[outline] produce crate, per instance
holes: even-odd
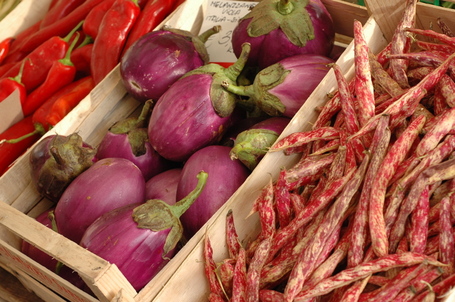
[[[42,226],[32,218],[51,206],[49,201],[39,196],[30,180],[30,171],[26,152],[11,169],[0,178],[0,259],[0,265],[16,275],[25,285],[47,301],[59,301],[66,299],[73,301],[110,301],[115,298],[121,300],[150,301],[172,275],[186,256],[187,251],[192,250],[200,237],[190,241],[180,253],[166,267],[157,277],[137,294],[131,286],[115,266],[80,247],[69,240]],[[47,135],[57,133],[63,135],[78,132],[86,142],[96,146],[113,122],[135,113],[140,104],[128,95],[120,81],[119,71],[116,67],[105,80]],[[93,298],[75,287],[21,253],[20,246],[22,239],[30,242],[73,269],[82,277],[97,296]],[[345,47],[350,43],[352,34],[352,20],[367,21],[368,15],[365,8],[340,1],[324,1],[334,20],[337,30],[337,47]],[[171,17],[166,24],[173,27],[198,32],[202,22],[201,11],[202,0],[188,0]],[[347,68],[353,63],[346,61],[343,66]]]
[[[227,202],[188,243],[162,273],[153,281],[161,285],[150,288],[153,292],[154,301],[158,302],[175,301],[206,301],[209,292],[208,282],[204,273],[204,260],[203,253],[205,236],[209,237],[213,251],[213,257],[216,262],[229,258],[226,242],[225,224],[227,212],[232,210],[237,231],[241,242],[248,242],[256,237],[260,229],[258,214],[250,215],[253,203],[263,188],[269,183],[270,179],[276,180],[279,172],[283,167],[290,168],[298,161],[300,155],[292,156],[286,156],[281,152],[274,152],[266,155],[245,182]],[[365,37],[370,48],[374,52],[381,50],[388,44],[401,14],[405,1],[378,1],[366,0],[366,7],[371,17],[364,25]],[[283,138],[292,133],[310,130],[318,114],[317,108],[325,104],[328,99],[327,94],[338,88],[334,73],[330,71],[299,111],[294,117],[278,139]],[[436,29],[436,20],[440,16],[451,28],[455,28],[455,11],[422,3],[417,4],[417,27],[425,29],[431,28]],[[351,43],[336,63],[342,68],[347,79],[351,79],[354,74],[353,62],[354,56],[353,46]],[[336,19],[345,14],[342,23],[338,23],[348,28],[355,15],[347,9],[343,11],[339,1],[324,1],[329,9],[337,5],[339,10],[332,11]],[[450,301],[455,301],[455,291],[443,299]],[[143,301],[141,292],[137,297],[139,301]]]
[[[120,272],[118,268],[60,235],[37,223],[33,218],[52,205],[49,201],[40,197],[31,183],[27,152],[16,163],[11,169],[0,178],[0,265],[16,275],[24,285],[35,292],[46,301],[149,301],[153,300],[166,301],[204,301],[206,290],[206,282],[202,271],[201,240],[206,231],[214,241],[216,257],[223,257],[224,238],[223,225],[226,211],[232,208],[242,226],[242,238],[254,237],[258,229],[257,218],[252,216],[244,220],[250,210],[252,201],[269,178],[264,175],[270,175],[275,178],[280,167],[288,166],[295,162],[296,157],[284,157],[277,153],[267,155],[241,188],[236,192],[223,208],[218,211],[202,230],[194,236],[156,277],[141,292],[136,292]],[[140,104],[127,94],[120,80],[118,66],[67,116],[46,135],[57,133],[63,135],[78,132],[87,143],[97,146],[112,123],[126,117],[137,113]],[[369,15],[365,7],[338,0],[322,0],[335,21],[337,33],[336,40],[339,47],[349,46],[337,62],[347,75],[351,75],[353,66],[352,44],[353,20],[357,19],[366,24],[367,36],[373,50],[378,50],[385,46],[386,42],[378,25]],[[97,297],[92,297],[29,258],[20,252],[21,240],[26,240],[71,268],[81,276]],[[336,87],[331,72],[323,81],[310,99],[290,123],[283,135],[304,129],[315,119],[317,114],[314,108],[326,100],[325,95]],[[171,27],[189,30],[197,34],[202,21],[201,10],[202,0],[187,0],[165,23]]]

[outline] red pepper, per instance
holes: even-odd
[[[34,125],[34,132],[42,135],[53,127],[59,122],[82,100],[86,97],[95,86],[94,82],[91,76],[87,76],[72,83],[61,89],[50,98],[39,108],[35,112],[32,116],[32,118]]]
[[[15,90],[18,90],[20,102],[22,106],[23,105],[27,96],[27,92],[24,85],[22,84],[21,79],[24,64],[22,64],[21,68],[18,75],[16,77],[12,77],[4,78],[0,79],[0,102],[1,102],[6,98],[12,94]]]
[[[0,175],[4,174],[13,162],[20,156],[39,139],[39,135],[33,133],[35,127],[32,120],[31,116],[23,119],[11,126],[7,130],[0,134]],[[27,134],[31,135],[25,138],[18,142],[14,143],[9,143],[5,141],[26,135]]]
[[[58,0],[47,12],[44,16],[41,23],[40,28],[43,28],[47,26],[52,24],[67,15],[83,3],[86,1],[84,0]]]
[[[51,0],[50,4],[49,5],[49,10],[53,8],[59,1],[62,1],[60,0]]]
[[[7,56],[9,53],[10,47],[15,38],[12,37],[8,37],[1,41],[0,42],[0,64],[2,64],[4,60]]]
[[[133,27],[131,31],[128,36],[123,53],[138,39],[147,33],[151,31],[157,26],[173,11],[175,4],[176,0],[148,0],[145,5]]]
[[[27,116],[26,119],[31,119],[33,128],[28,127],[26,132],[24,131],[21,135],[11,136],[3,139],[0,144],[12,144],[16,144],[31,136],[38,135],[43,135],[58,123],[64,117],[83,99],[88,95],[95,85],[91,76],[87,76],[76,81],[62,88],[53,95],[31,115]]]
[[[71,60],[73,63],[78,73],[83,73],[81,74],[89,75],[90,73],[90,64],[92,52],[93,44],[87,44],[85,45],[80,47],[74,50],[71,55]]]
[[[103,18],[107,11],[111,8],[115,1],[116,0],[104,0],[91,10],[86,17],[84,22],[82,26],[83,31],[88,35],[95,39],[98,33],[99,27]]]
[[[33,34],[20,45],[18,47],[20,51],[27,52],[33,50],[46,41],[55,36],[65,36],[82,21],[83,21],[92,8],[94,8],[99,2],[99,0],[87,0],[75,9],[69,14],[48,26],[45,27]]]
[[[29,93],[31,91],[43,83],[54,61],[61,59],[65,56],[70,44],[69,44],[74,32],[79,28],[75,27],[72,32],[64,38],[62,38],[55,36],[46,41],[26,56],[23,60],[26,60],[24,67],[22,78],[22,82]],[[18,74],[22,61],[17,63],[2,76],[4,77],[13,77]]]
[[[107,11],[100,25],[97,37],[94,41],[91,65],[91,73],[94,79],[95,83],[99,83],[119,62],[122,50],[126,42],[127,37],[140,13],[140,9],[137,4],[137,0],[116,0],[112,7]]]
[[[40,29],[41,19],[34,24],[23,30],[15,36],[15,40],[12,43],[10,49],[10,53],[7,57],[5,61],[6,62],[17,62],[23,58],[29,53],[27,52],[23,52],[18,50],[18,46],[20,45],[33,34],[37,32]]]
[[[173,10],[174,10],[186,1],[187,0],[177,0],[174,4]]]
[[[0,66],[0,78],[2,78],[4,74],[10,70],[15,64],[16,66],[16,62],[8,62],[10,63],[5,63]]]
[[[76,32],[76,37],[68,49],[64,58],[54,61],[50,69],[44,82],[30,93],[25,100],[25,102],[22,107],[24,116],[27,116],[31,114],[38,108],[51,96],[61,88],[73,82],[76,74],[76,69],[70,58],[73,48],[78,41],[77,37],[80,35]]]

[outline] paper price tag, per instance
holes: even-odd
[[[24,118],[20,101],[19,97],[19,93],[16,89],[15,91],[1,102],[0,103],[0,133],[4,132],[7,129],[12,125],[17,122]]]
[[[211,36],[205,44],[210,57],[210,62],[225,63],[231,63],[236,61],[237,59],[233,51],[231,40],[233,31],[241,18],[249,12],[251,8],[255,6],[258,2],[244,1],[230,1],[208,0],[203,3],[203,22],[200,31],[200,33],[204,32],[210,28],[217,25],[221,25],[221,31]]]

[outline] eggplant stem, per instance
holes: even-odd
[[[203,43],[207,42],[208,38],[212,36],[212,35],[221,31],[221,27],[220,25],[216,25],[204,32],[199,35],[198,37]]]
[[[243,96],[252,97],[255,95],[254,91],[254,87],[253,85],[245,86],[239,86],[231,84],[226,81],[225,81],[223,82],[222,82],[221,86],[228,91],[237,95]]]
[[[225,74],[230,80],[235,82],[243,70],[247,62],[250,52],[251,48],[251,44],[249,43],[243,43],[242,46],[242,51],[238,59],[231,65],[225,69]]]
[[[207,172],[202,171],[197,174],[198,182],[195,188],[185,197],[179,201],[177,202],[172,206],[170,206],[171,211],[174,215],[175,217],[179,218],[194,202],[199,196],[201,193],[206,184],[208,176]]]
[[[143,128],[149,116],[149,114],[151,110],[153,102],[153,100],[147,100],[144,104],[143,108],[142,108],[141,112],[136,121],[136,128]]]
[[[280,14],[285,15],[289,14],[294,10],[294,6],[292,2],[289,0],[281,0],[281,1],[277,3],[277,10]]]

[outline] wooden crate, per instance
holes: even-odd
[[[137,293],[115,266],[80,247],[62,236],[40,225],[33,218],[46,209],[52,204],[38,195],[30,179],[30,170],[26,152],[11,169],[0,178],[0,265],[16,275],[23,284],[47,301],[110,301],[114,299],[118,301],[150,301],[185,257],[185,250],[191,250],[190,243],[178,258],[173,259],[156,280],[147,285],[144,289]],[[46,135],[57,133],[66,135],[77,131],[86,142],[96,146],[112,123],[136,112],[140,104],[128,95],[120,81],[119,71],[117,67],[66,117]],[[84,280],[97,296],[93,298],[21,253],[20,246],[22,240],[28,241],[75,270]],[[337,44],[341,46],[349,44],[352,25],[344,23],[347,14],[350,20],[356,19],[366,21],[368,16],[365,8],[336,1],[325,1],[337,24]],[[170,26],[198,33],[202,19],[201,0],[187,0],[165,23]]]
[[[257,237],[260,227],[258,215],[249,215],[252,208],[253,201],[257,198],[261,190],[271,179],[275,181],[282,167],[291,167],[299,160],[298,156],[286,156],[279,152],[267,154],[245,182],[227,202],[190,241],[162,273],[153,280],[161,285],[149,289],[153,292],[154,302],[179,301],[207,301],[209,291],[208,284],[204,272],[203,247],[203,240],[206,235],[210,238],[213,249],[213,256],[216,262],[220,261],[229,257],[225,241],[225,229],[226,215],[229,210],[233,212],[237,232],[241,241],[246,242]],[[365,1],[370,18],[364,23],[365,36],[371,50],[376,53],[388,44],[404,7],[404,1],[371,1]],[[312,123],[316,120],[318,113],[315,109],[322,106],[328,99],[326,94],[338,88],[334,74],[330,71],[292,120],[278,140],[292,133],[310,130]],[[417,27],[427,29],[431,27],[436,28],[436,20],[440,16],[451,28],[455,28],[455,11],[427,4],[417,3]],[[323,1],[329,8],[333,8],[334,19],[342,18],[342,25],[351,30],[353,16],[357,11],[351,11],[341,3],[337,1]],[[354,57],[352,42],[337,62],[348,79],[352,78],[354,71],[353,61]],[[445,299],[450,302],[455,300],[455,291]],[[140,292],[137,297],[142,297]],[[350,33],[344,33],[349,37]]]
[[[8,171],[0,177],[0,266],[16,276],[25,286],[46,301],[126,301],[132,301],[137,293],[116,266],[93,254],[71,241],[36,222],[34,218],[53,204],[39,195],[31,182],[31,172],[28,163],[29,150],[21,156]],[[121,81],[118,65],[68,115],[43,137],[54,134],[67,135],[77,131],[86,142],[96,146],[113,123],[136,113],[141,104],[128,95]],[[20,252],[22,240],[28,241],[70,267],[81,276],[97,297],[89,295],[34,261]],[[6,37],[12,36],[24,28],[40,19],[47,10],[50,0],[36,1],[24,0],[23,5],[9,15],[4,22],[11,22],[11,30],[0,32]],[[165,25],[186,30],[193,30],[194,21],[183,17],[188,5],[184,3],[157,27]]]
[[[116,267],[36,222],[33,218],[50,206],[50,202],[38,195],[31,181],[26,152],[7,173],[0,178],[0,265],[17,275],[22,282],[47,301],[144,301],[206,301],[207,284],[203,272],[201,240],[206,232],[212,239],[215,250],[215,257],[221,259],[226,255],[224,240],[224,219],[228,209],[233,209],[243,239],[254,238],[258,230],[258,220],[255,215],[245,219],[250,211],[251,203],[268,180],[268,175],[276,178],[279,169],[284,166],[290,166],[298,159],[294,157],[285,157],[278,153],[268,154],[242,186],[212,218],[183,248],[153,280],[139,292],[136,292]],[[78,132],[86,142],[96,146],[113,122],[136,113],[140,104],[127,94],[120,80],[118,66],[90,94],[87,98],[47,135],[56,133],[64,135]],[[323,0],[335,21],[337,33],[337,45],[348,47],[337,62],[348,77],[353,75],[352,23],[355,18],[364,24],[370,46],[374,52],[382,49],[387,43],[385,33],[374,19],[370,18],[366,8],[339,0]],[[88,295],[32,260],[20,252],[20,246],[22,239],[30,242],[76,271],[96,294],[96,298]],[[293,132],[308,129],[318,115],[314,108],[326,102],[326,94],[336,88],[336,82],[331,71],[285,130],[281,137]],[[197,33],[202,23],[201,8],[202,0],[187,0],[165,23],[170,26],[191,31]]]

